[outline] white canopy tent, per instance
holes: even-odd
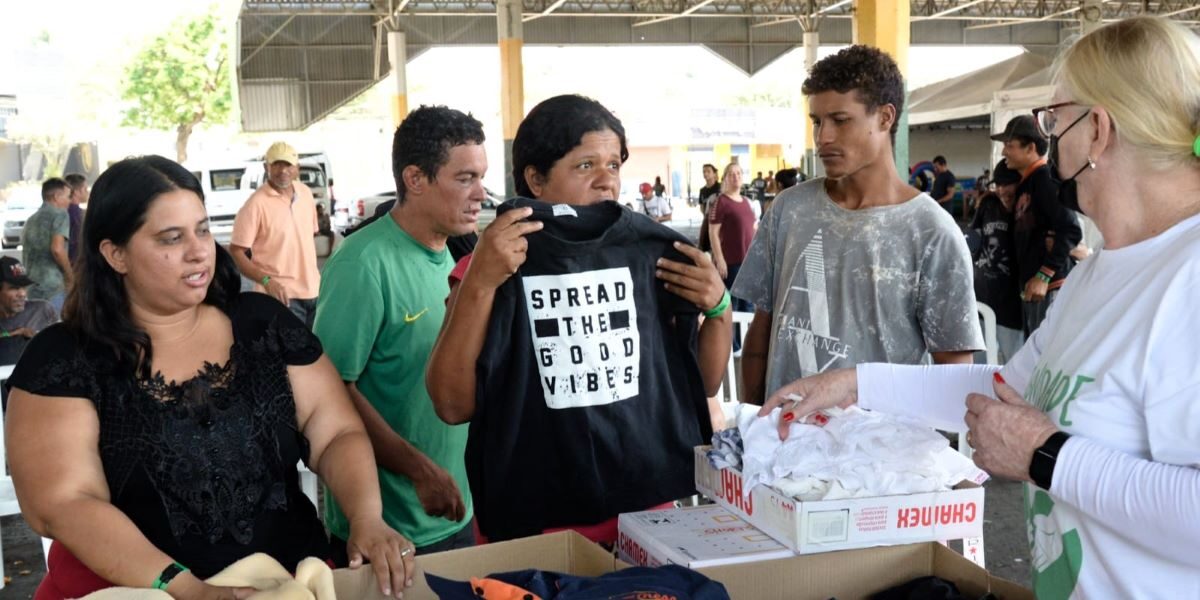
[[[1049,68],[1052,59],[1026,52],[1015,57],[963,75],[914,90],[908,98],[909,125],[922,125],[985,116],[993,113],[996,92],[1024,86],[1026,81],[1036,81],[1040,74]]]

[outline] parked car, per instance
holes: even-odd
[[[4,209],[3,218],[3,232],[2,247],[6,249],[15,248],[21,243],[21,236],[26,220],[39,209],[42,203],[40,186],[21,186],[11,190]]]

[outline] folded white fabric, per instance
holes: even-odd
[[[337,596],[335,589],[333,572],[326,563],[316,558],[307,558],[297,565],[295,578],[279,563],[268,555],[259,553],[242,559],[205,581],[215,586],[252,587],[259,591],[250,597],[254,600],[336,600]],[[101,590],[85,596],[82,600],[171,600],[171,596],[163,590],[116,587]]]
[[[830,420],[822,426],[793,422],[786,441],[780,441],[777,428],[779,408],[763,419],[756,416],[757,407],[748,407],[739,412],[739,427],[745,451],[743,455],[743,493],[747,495],[756,484],[767,484],[803,501],[916,493],[946,489],[965,478],[976,479],[977,471],[969,460],[950,449],[945,437],[914,419],[861,410],[855,407],[823,411]]]

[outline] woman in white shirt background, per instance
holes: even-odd
[[[1092,218],[1103,234],[1106,247],[1071,273],[1046,321],[1007,365],[908,366],[869,364],[803,379],[772,391],[760,415],[778,412],[781,437],[816,410],[858,403],[861,407],[922,418],[941,429],[967,431],[977,465],[995,475],[1025,482],[1025,509],[1032,551],[1033,589],[1040,599],[1079,597],[1164,598],[1200,597],[1200,468],[1200,313],[1192,304],[1200,284],[1200,57],[1200,38],[1180,24],[1156,17],[1139,17],[1110,24],[1078,39],[1057,60],[1051,104],[1034,111],[1043,134],[1050,138],[1050,162],[1062,181],[1059,200]]]

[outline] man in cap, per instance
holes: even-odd
[[[48,325],[58,321],[58,313],[48,301],[28,300],[26,289],[35,283],[28,276],[22,264],[14,257],[0,257],[0,365],[8,365],[15,364],[30,339]]]
[[[256,291],[262,291],[278,299],[311,328],[313,323],[320,282],[314,238],[318,230],[316,207],[311,189],[298,180],[298,153],[286,142],[275,142],[265,154],[266,183],[254,192],[236,215],[230,245],[234,260],[242,274],[254,282]]]
[[[1080,242],[1082,235],[1078,222],[1072,212],[1058,201],[1058,185],[1045,158],[1048,143],[1040,133],[1032,115],[1021,115],[1010,120],[1002,133],[991,136],[993,140],[1003,143],[1002,153],[1009,168],[1021,175],[1016,191],[1014,241],[1015,245],[1019,293],[1022,300],[1023,328],[1027,336],[1039,327],[1071,267],[1070,251]]]
[[[648,183],[642,183],[639,188],[641,195],[641,200],[645,214],[660,223],[672,220],[672,210],[669,201],[662,196],[655,195],[653,186]]]

